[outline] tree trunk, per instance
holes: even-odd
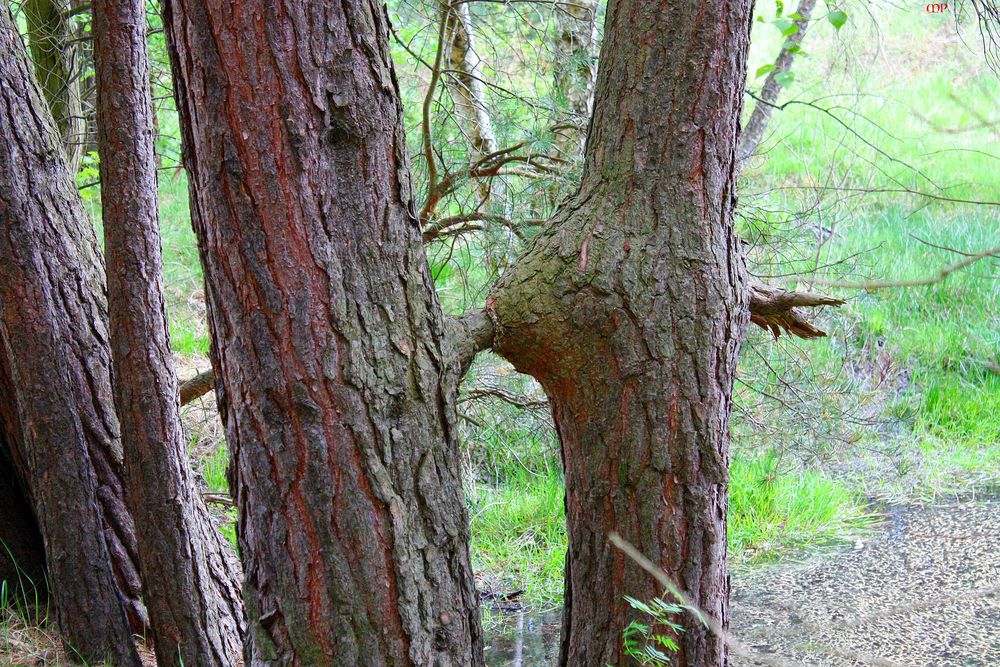
[[[86,220],[58,144],[51,140],[54,130],[34,86],[9,9],[0,9],[0,177],[0,342],[8,384],[12,386],[14,409],[4,409],[4,414],[16,413],[19,439],[7,445],[17,449],[12,458],[24,464],[23,478],[30,488],[34,511],[44,539],[49,580],[53,592],[57,621],[65,642],[82,657],[96,661],[111,657],[118,665],[139,665],[125,612],[117,592],[97,496],[99,487],[90,457],[91,429],[105,430],[105,425],[94,421],[102,416],[86,410],[86,403],[73,398],[89,395],[94,387],[66,352],[81,343],[74,330],[81,328],[88,343],[104,333],[93,331],[86,287],[95,278],[86,271],[97,264],[82,253],[96,253],[96,248],[74,244],[83,237],[68,238],[62,225],[64,215],[80,235]],[[77,211],[66,211],[69,202],[77,203]]]
[[[240,549],[246,574],[245,595],[252,635],[245,651],[248,664],[331,665],[482,665],[480,619],[468,548],[468,519],[461,488],[451,371],[445,354],[443,317],[432,286],[412,198],[398,90],[388,50],[387,19],[380,3],[353,1],[337,3],[247,1],[238,6],[211,0],[170,0],[164,12],[191,186],[193,218],[205,273],[220,409],[233,455]]]
[[[453,4],[451,0],[445,0],[442,4],[442,20],[446,21],[445,32],[447,63],[450,75],[446,77],[461,124],[460,128],[467,136],[471,145],[470,162],[474,162],[497,151],[498,147],[491,119],[485,104],[485,89],[480,58],[474,50],[473,25],[469,2]]]
[[[565,104],[570,116],[570,121],[567,127],[560,127],[556,133],[555,148],[565,159],[576,160],[582,157],[586,141],[586,128],[592,112],[594,88],[597,67],[595,60],[598,39],[596,18],[598,6],[597,0],[575,0],[569,3],[555,5],[557,21],[556,52],[554,87],[558,101]]]
[[[30,64],[8,9],[0,10],[0,158],[0,322],[0,369],[10,390],[0,393],[0,416],[11,456],[45,539],[50,586],[54,589],[58,616],[71,642],[82,636],[82,646],[98,655],[121,637],[119,599],[125,603],[132,629],[141,633],[146,621],[135,562],[134,526],[125,506],[118,424],[112,405],[106,310],[103,294],[103,267],[93,229],[68,171],[51,117],[31,73]],[[115,583],[109,585],[104,571],[113,571]],[[97,617],[86,613],[107,604]],[[119,646],[125,665],[130,652]],[[91,591],[87,586],[108,587],[107,591]]]
[[[112,354],[115,374],[115,402],[123,433],[124,464],[129,490],[129,507],[136,524],[142,580],[158,664],[162,667],[235,665],[241,655],[242,607],[239,593],[238,572],[195,487],[181,431],[177,383],[171,357],[162,278],[162,262],[157,214],[157,193],[146,35],[145,0],[95,0],[93,30],[98,103],[98,130]]]
[[[653,580],[607,542],[609,533],[616,530],[668,573],[703,611],[725,624],[727,616],[726,531],[729,411],[733,377],[748,318],[748,287],[740,245],[732,227],[735,198],[734,165],[752,6],[750,0],[713,0],[666,10],[642,0],[610,2],[581,188],[543,230],[530,250],[498,283],[486,305],[496,325],[494,349],[541,382],[551,401],[565,464],[568,546],[562,665],[624,665],[622,631],[637,614],[622,596],[647,599],[665,594]],[[706,667],[725,663],[724,643],[687,613],[675,664]]]
[[[741,132],[737,152],[738,165],[740,169],[753,154],[762,140],[782,88],[777,77],[789,71],[809,26],[809,21],[817,0],[800,0],[796,12],[802,17],[796,20],[797,31],[786,39],[778,56],[762,87],[750,118]]]
[[[70,172],[75,175],[80,165],[86,138],[86,124],[83,111],[82,90],[82,67],[76,42],[75,25],[68,13],[71,8],[70,0],[27,0],[21,5],[26,19],[29,46],[36,76],[62,139]]]

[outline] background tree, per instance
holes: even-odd
[[[556,131],[555,150],[568,159],[575,159],[583,154],[586,140],[586,131],[593,105],[594,85],[596,81],[598,41],[597,16],[599,3],[595,0],[575,0],[571,2],[555,4],[557,24],[555,44],[554,90],[558,101],[565,103],[570,117],[568,123]]]
[[[774,63],[769,67],[765,81],[759,92],[755,97],[756,102],[749,118],[743,127],[740,137],[736,156],[741,166],[752,156],[762,140],[782,87],[782,81],[786,80],[795,57],[801,50],[801,44],[809,27],[816,0],[801,0],[793,14],[796,18],[784,21],[791,24],[784,31],[789,33]]]
[[[124,464],[129,491],[129,506],[136,525],[143,587],[158,664],[164,667],[179,665],[235,665],[241,653],[242,608],[237,570],[196,489],[181,431],[176,374],[173,368],[163,290],[162,263],[157,214],[157,188],[144,0],[96,0],[93,5],[94,52],[97,84],[98,136],[110,320],[110,338],[115,375],[115,402],[123,433]]]
[[[76,8],[70,0],[25,0],[21,6],[26,20],[28,41],[35,73],[59,132],[66,152],[68,168],[74,175],[79,168],[84,149],[86,130],[82,90],[83,68],[77,26],[73,18]]]

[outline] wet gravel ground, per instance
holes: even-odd
[[[892,665],[910,667],[1000,667],[1000,503],[968,502],[948,506],[890,507],[886,521],[852,548],[799,563],[768,566],[734,579],[731,603],[731,631],[761,659],[732,658],[733,667],[766,664],[833,667],[860,665]]]
[[[812,556],[802,562],[784,562],[733,575],[730,631],[755,657],[750,659],[732,656],[730,666],[778,665],[785,667],[843,667],[861,665],[908,667],[1000,667],[1000,502],[967,502],[936,506],[896,506],[885,509],[885,520],[852,545]],[[486,654],[489,667],[540,667],[555,664],[559,641],[559,612],[536,615],[513,612],[502,630],[488,633]]]

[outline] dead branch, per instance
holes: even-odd
[[[515,407],[523,409],[539,409],[548,408],[548,400],[535,398],[510,392],[500,387],[484,385],[475,387],[467,391],[459,400],[459,402],[490,398],[495,398]]]
[[[870,291],[892,288],[927,286],[943,281],[953,273],[967,267],[984,258],[1000,256],[1000,247],[996,247],[981,252],[969,255],[965,259],[942,268],[934,274],[923,278],[889,281],[844,282],[838,281],[816,280],[814,284],[847,289],[860,289]]]
[[[181,383],[179,388],[180,402],[181,406],[187,405],[196,399],[206,394],[214,388],[214,374],[212,370],[208,370],[199,374],[188,380]]]
[[[805,315],[799,308],[806,307],[815,307],[828,305],[837,306],[844,304],[845,300],[809,292],[794,292],[754,282],[750,287],[750,305],[751,321],[759,326],[772,332],[775,338],[779,337],[783,331],[791,335],[806,339],[824,337],[827,333],[816,328],[809,323]]]

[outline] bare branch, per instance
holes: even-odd
[[[211,369],[199,374],[188,380],[181,383],[179,387],[179,397],[181,406],[186,405],[209,392],[214,388],[214,373]]]
[[[1000,256],[1000,247],[996,247],[981,252],[969,255],[963,260],[944,267],[932,275],[923,278],[889,281],[842,282],[817,279],[813,283],[825,286],[849,289],[858,289],[872,291],[893,288],[927,286],[943,281],[951,274],[975,263],[984,258]]]

